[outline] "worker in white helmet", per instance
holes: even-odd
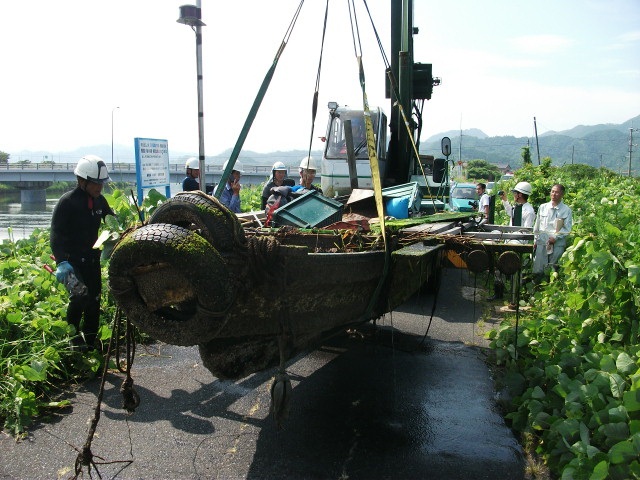
[[[313,190],[317,191],[322,194],[322,190],[318,187],[312,184],[315,178],[316,172],[316,166],[315,161],[312,157],[308,156],[303,158],[301,162],[299,167],[300,181],[300,185],[303,189],[308,190]]]
[[[525,181],[520,181],[516,185],[512,190],[515,202],[512,206],[507,200],[506,192],[502,191],[498,192],[506,212],[510,219],[510,226],[533,227],[536,217],[535,211],[530,203],[528,203],[528,199],[532,192],[532,187],[530,183]],[[494,300],[502,299],[504,294],[505,288],[503,276],[496,270],[494,273],[494,295],[487,299]]]
[[[92,248],[97,241],[100,225],[106,216],[115,215],[102,193],[103,185],[110,180],[105,162],[97,155],[85,155],[79,161],[74,171],[78,183],[75,189],[62,195],[54,209],[51,222],[50,245],[57,264],[56,277],[67,289],[70,295],[66,316],[67,322],[75,327],[77,335],[73,340],[73,345],[81,349],[94,348],[99,325],[100,312],[101,280],[100,250]]]
[[[199,179],[200,171],[200,167],[198,158],[192,157],[186,161],[185,169],[186,167],[186,176],[182,183],[182,191],[191,191],[200,190]]]
[[[272,169],[272,174],[263,189],[261,197],[261,208],[264,209],[266,208],[267,202],[273,192],[270,190],[275,187],[279,187],[284,186],[288,170],[285,164],[279,160],[273,164]],[[290,185],[293,186],[295,182],[293,180]]]
[[[501,200],[507,214],[510,218],[510,225],[512,226],[533,227],[536,217],[535,212],[532,206],[528,201],[529,196],[532,194],[532,187],[530,183],[524,181],[516,184],[512,191],[514,198],[515,204],[511,205],[507,200],[506,193],[501,191]]]
[[[241,213],[241,202],[239,193],[241,188],[240,179],[243,172],[241,161],[236,161],[233,166],[225,184],[225,187],[222,192],[220,198],[221,203],[228,207],[233,213]],[[226,170],[228,164],[228,160],[223,164],[222,171]]]

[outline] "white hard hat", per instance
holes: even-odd
[[[195,157],[192,157],[186,160],[186,168],[189,169],[195,169],[199,170],[200,166],[199,159]]]
[[[299,168],[304,169],[313,170],[317,170],[313,157],[307,156],[309,157],[304,157],[301,162]]]
[[[529,196],[532,194],[532,187],[530,183],[528,182],[521,182],[517,183],[513,190]]]
[[[242,165],[240,161],[235,161],[233,168],[232,166],[232,171],[237,171],[241,173],[244,173],[244,170],[242,169]],[[227,167],[229,160],[228,160],[226,161],[225,161],[222,167],[222,171],[225,171]]]
[[[284,163],[280,161],[278,161],[274,163],[272,167],[272,171],[286,171],[288,170]]]
[[[99,157],[95,155],[84,155],[79,161],[74,171],[74,174],[79,177],[95,183],[102,184],[110,181],[108,171],[105,162]]]

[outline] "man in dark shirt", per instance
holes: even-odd
[[[58,280],[68,286],[73,275],[87,287],[80,292],[75,289],[70,289],[70,297],[67,312],[67,322],[75,327],[78,334],[83,333],[84,342],[81,337],[74,339],[74,345],[93,348],[99,326],[101,286],[100,251],[92,248],[98,238],[99,227],[106,215],[114,214],[102,193],[103,184],[110,180],[106,165],[102,159],[94,155],[86,155],[80,159],[74,171],[77,179],[77,186],[73,191],[65,193],[60,199],[53,211],[51,226],[50,245],[58,267],[56,274]]]
[[[192,157],[186,161],[186,176],[182,184],[182,191],[191,191],[200,190],[200,186],[198,181],[200,172],[200,167],[198,158]]]

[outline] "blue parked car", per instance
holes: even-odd
[[[450,193],[449,206],[451,211],[470,212],[476,211],[478,199],[476,193],[476,185],[473,183],[457,183],[452,186]]]

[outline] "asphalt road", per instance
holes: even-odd
[[[121,408],[121,375],[108,375],[101,417],[91,448],[102,478],[137,479],[485,479],[495,480],[524,478],[522,450],[496,408],[493,383],[484,361],[486,346],[481,334],[489,325],[475,322],[484,307],[465,271],[447,269],[431,325],[429,319],[434,299],[432,294],[417,295],[399,309],[381,319],[375,329],[370,324],[349,335],[336,337],[315,351],[297,357],[286,369],[294,382],[290,417],[279,430],[269,412],[271,370],[234,382],[216,380],[202,365],[196,348],[154,345],[138,352],[133,371],[135,386],[142,402],[134,414],[127,416]],[[45,423],[35,424],[27,439],[17,442],[5,433],[0,436],[0,479],[49,479],[72,477],[77,453],[86,440],[89,420],[93,415],[99,383],[96,379],[81,385],[69,396],[73,406]]]

